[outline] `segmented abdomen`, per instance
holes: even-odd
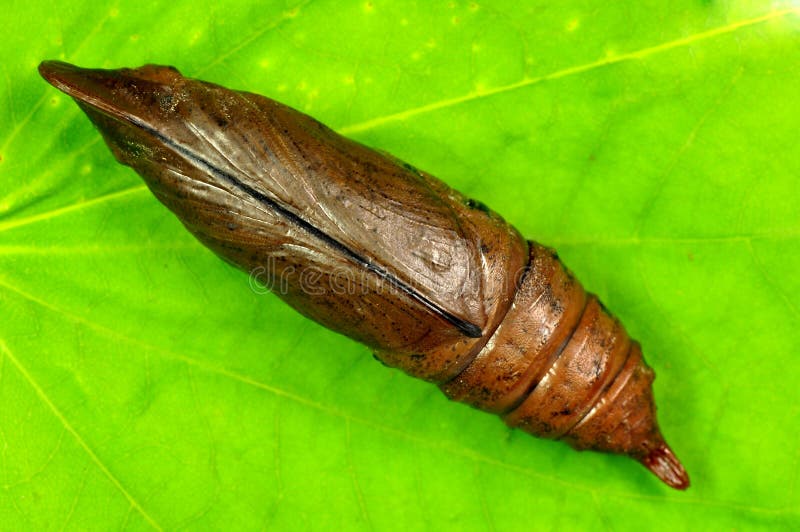
[[[638,346],[630,340],[624,328],[605,308],[594,295],[586,293],[580,284],[563,265],[554,251],[531,242],[529,268],[522,280],[511,307],[498,328],[466,368],[453,379],[441,385],[442,391],[450,398],[502,416],[507,423],[540,437],[559,438],[568,435],[581,447],[597,447],[596,442],[583,442],[581,436],[590,425],[591,418],[609,405],[609,392],[616,380],[627,379],[634,368],[629,365],[626,373],[621,372],[629,358],[637,358]]]

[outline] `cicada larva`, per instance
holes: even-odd
[[[369,346],[380,360],[413,376],[434,382],[451,398],[501,416],[506,423],[540,437],[565,440],[576,448],[628,454],[676,489],[689,487],[688,475],[665,442],[657,426],[651,388],[654,372],[645,364],[638,344],[592,294],[586,293],[552,250],[527,240],[494,212],[411,165],[343,137],[309,116],[265,97],[183,77],[175,68],[158,66],[113,70],[85,69],[49,60],[39,67],[44,79],[73,98],[99,130],[117,160],[137,171],[151,190],[204,245],[246,272],[262,271],[267,285],[281,277],[276,294],[305,316]],[[314,286],[307,286],[303,273],[314,271]],[[345,279],[349,289],[336,290]]]

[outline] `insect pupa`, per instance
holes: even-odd
[[[586,292],[551,249],[525,239],[497,213],[408,164],[339,135],[313,118],[268,98],[184,77],[173,67],[153,66],[114,70],[86,69],[48,60],[38,67],[44,79],[73,98],[99,130],[116,159],[139,173],[155,196],[208,248],[246,272],[262,271],[268,284],[290,271],[275,294],[306,316],[370,347],[381,362],[438,385],[447,396],[500,416],[508,424],[540,437],[565,440],[574,447],[628,455],[641,463],[672,488],[685,489],[690,483],[686,472],[659,432],[651,389],[654,373],[644,362],[640,347],[594,295]],[[314,270],[314,287],[303,282],[303,273]],[[335,290],[342,278],[357,290]]]

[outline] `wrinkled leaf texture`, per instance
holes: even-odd
[[[11,529],[348,528],[560,529],[569,526],[600,528],[800,528],[799,462],[800,236],[797,135],[800,124],[800,17],[793,3],[760,1],[598,2],[413,2],[302,0],[263,3],[119,0],[103,8],[92,2],[13,1],[2,14],[0,133],[0,524]],[[658,373],[655,388],[663,431],[693,476],[689,492],[672,492],[627,458],[581,453],[507,429],[498,419],[447,401],[434,387],[376,364],[366,349],[303,319],[273,297],[254,293],[246,278],[201,247],[149,193],[134,172],[116,164],[78,107],[39,78],[35,66],[46,57],[98,68],[172,63],[186,74],[268,95],[312,114],[345,134],[404,158],[495,208],[529,237],[558,248],[563,259],[625,322]]]

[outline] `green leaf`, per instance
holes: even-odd
[[[800,18],[793,2],[742,1],[616,2],[517,2],[305,1],[260,3],[120,0],[111,6],[33,1],[7,5],[2,29],[0,174],[0,524],[7,529],[290,528],[419,529],[642,528],[800,528],[800,364],[800,196],[797,140],[800,129]],[[246,279],[198,244],[127,168],[117,165],[79,108],[39,78],[35,68],[41,59],[59,59],[97,68],[172,63],[187,75],[268,95],[312,114],[342,132],[401,157],[494,207],[532,239],[557,247],[566,263],[627,325],[657,372],[655,391],[663,431],[693,477],[687,493],[672,492],[628,458],[583,453],[506,428],[499,419],[448,401],[432,386],[376,364],[365,348],[305,320],[272,296],[255,294]]]

